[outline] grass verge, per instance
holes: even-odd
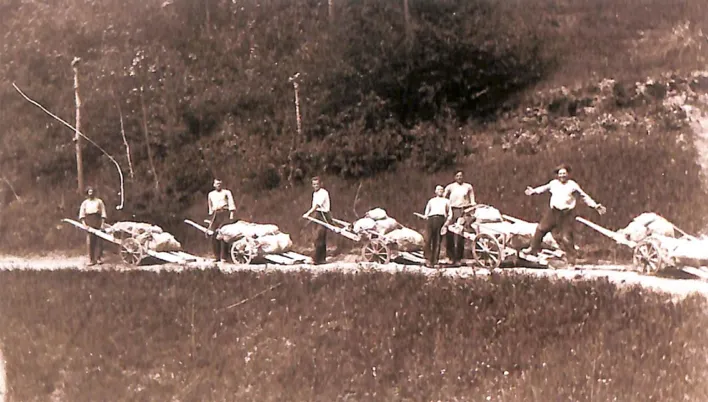
[[[510,275],[466,280],[401,274],[374,274],[240,273],[228,275],[211,271],[175,273],[0,272],[0,335],[7,362],[11,401],[67,400],[284,401],[389,400],[505,401],[592,400],[707,400],[708,392],[702,384],[706,371],[705,300],[696,297],[677,302],[639,288],[620,289],[606,281],[569,282]]]

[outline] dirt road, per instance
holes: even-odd
[[[15,270],[50,270],[79,269],[88,271],[117,270],[121,271],[136,270],[155,272],[177,272],[196,269],[219,269],[224,272],[234,272],[246,270],[257,271],[269,271],[273,270],[288,271],[306,270],[316,272],[344,271],[353,273],[374,271],[387,272],[403,272],[427,275],[445,275],[458,277],[487,276],[491,272],[484,269],[473,269],[468,267],[437,270],[418,266],[395,264],[382,265],[350,262],[338,262],[317,266],[306,265],[286,266],[270,264],[264,265],[237,265],[204,261],[184,265],[168,264],[134,267],[112,261],[97,266],[87,267],[85,257],[48,256],[32,258],[2,256],[0,260],[0,271]],[[638,285],[653,290],[672,294],[680,298],[695,293],[708,297],[708,282],[686,274],[680,277],[654,276],[643,275],[629,270],[627,266],[617,265],[583,265],[574,270],[565,269],[553,270],[548,269],[506,268],[496,272],[511,272],[539,276],[547,276],[575,280],[603,278],[620,285]]]

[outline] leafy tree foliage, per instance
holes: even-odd
[[[417,126],[435,124],[444,110],[453,123],[491,114],[510,95],[544,76],[550,61],[539,57],[542,39],[515,23],[517,17],[490,1],[413,1],[407,28],[401,3],[381,1],[338,3],[334,24],[328,19],[326,3],[313,0],[248,2],[172,0],[163,2],[130,0],[118,3],[105,0],[73,0],[59,5],[14,0],[2,19],[5,42],[0,73],[6,82],[16,82],[23,90],[62,117],[73,116],[72,72],[69,65],[74,56],[81,57],[81,90],[85,105],[83,130],[113,154],[125,158],[119,126],[121,116],[141,186],[152,187],[153,176],[147,162],[148,146],[155,157],[158,174],[169,188],[181,188],[170,181],[180,178],[185,165],[171,162],[171,153],[191,157],[200,151],[204,156],[189,163],[212,165],[210,173],[243,177],[287,175],[292,146],[299,173],[323,171],[349,176],[365,176],[388,169],[422,151],[423,143],[449,141],[450,131],[439,130],[439,139],[419,140]],[[70,131],[32,109],[6,87],[0,93],[5,105],[2,166],[30,179],[57,184],[71,177]],[[292,87],[288,77],[301,72],[300,91],[304,136],[297,139]],[[96,181],[111,173],[97,149],[86,147],[86,165]],[[454,159],[444,155],[437,161],[420,163],[426,168],[440,167]],[[269,187],[284,182],[271,176]],[[34,155],[32,164],[25,166],[29,154]]]

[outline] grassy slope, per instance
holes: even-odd
[[[502,400],[506,401],[589,400],[704,400],[708,395],[700,380],[706,368],[705,302],[694,298],[678,303],[637,288],[621,291],[607,282],[554,282],[518,276],[465,280],[389,274],[267,274],[243,273],[228,275],[210,271],[175,274],[127,273],[85,273],[63,272],[0,272],[0,328],[5,353],[13,401],[47,400],[51,394],[61,400],[258,400],[382,400]]]

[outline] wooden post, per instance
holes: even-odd
[[[298,73],[288,79],[292,82],[294,89],[294,98],[296,117],[296,122],[297,134],[293,138],[290,151],[288,157],[290,167],[288,175],[288,183],[292,185],[292,180],[294,168],[293,163],[293,154],[295,150],[297,144],[298,138],[300,138],[302,134],[302,129],[300,109],[299,94],[299,85],[297,80],[300,74]]]
[[[80,132],[81,126],[81,105],[82,107],[79,91],[78,66],[81,58],[75,57],[72,62],[71,65],[74,72],[74,86],[76,110],[75,134],[73,140],[75,144],[75,148],[77,165],[77,169],[78,191],[80,195],[84,190],[84,176],[82,158],[82,148]]]
[[[333,23],[334,21],[334,0],[328,0],[328,15],[330,23]]]

